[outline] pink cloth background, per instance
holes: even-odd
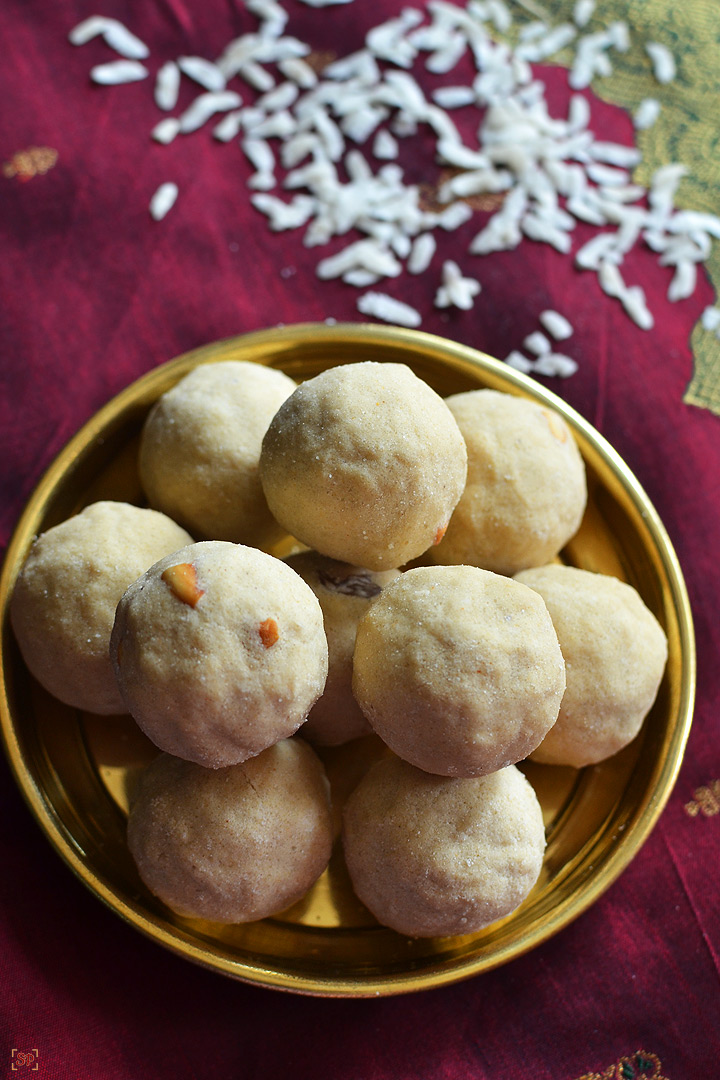
[[[13,1074],[12,1050],[39,1050],[37,1075],[65,1080],[208,1077],[385,1079],[575,1080],[585,1074],[694,1080],[717,1076],[720,1057],[720,814],[686,811],[695,792],[720,776],[718,613],[720,594],[720,418],[682,402],[691,373],[690,330],[714,292],[705,277],[691,299],[672,307],[664,298],[669,276],[646,251],[632,255],[660,328],[645,335],[565,257],[527,241],[519,250],[476,265],[484,290],[472,313],[439,313],[432,305],[437,279],[404,277],[392,292],[428,313],[422,327],[503,357],[537,326],[537,313],[550,306],[569,314],[576,328],[571,350],[580,367],[572,379],[546,381],[609,439],[645,485],[677,549],[693,604],[698,639],[699,690],[695,721],[680,779],[658,826],[628,870],[590,910],[557,937],[508,966],[451,987],[395,999],[338,1001],[294,997],[238,984],[184,962],[140,936],[94,899],[55,856],[23,803],[4,761],[0,762],[0,1075]],[[215,56],[230,38],[256,25],[241,3],[101,0],[92,9],[78,0],[5,0],[0,13],[5,59],[0,68],[0,155],[4,161],[32,145],[57,149],[55,168],[24,183],[16,177],[0,177],[2,235],[0,333],[0,543],[5,547],[26,499],[54,455],[94,411],[138,376],[167,359],[210,341],[275,324],[326,319],[357,321],[356,291],[342,284],[318,284],[313,266],[329,249],[303,249],[299,233],[272,235],[247,198],[248,165],[238,145],[221,145],[202,132],[162,148],[148,133],[160,115],[152,104],[150,82],[105,89],[88,83],[89,67],[111,55],[98,41],[75,50],[66,42],[69,29],[95,10],[121,19],[152,46],[153,63],[187,53]],[[401,8],[390,0],[315,11],[290,0],[291,32],[322,50],[348,52],[359,47],[368,27]],[[593,127],[609,138],[631,142],[631,121],[619,109],[593,101]],[[162,224],[151,221],[147,208],[152,192],[169,178],[180,186],[178,203]],[[441,239],[443,258],[460,257],[478,226],[476,221]],[[552,103],[566,101],[563,73],[547,68]]]

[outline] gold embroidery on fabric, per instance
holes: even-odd
[[[686,164],[689,174],[683,178],[676,201],[678,206],[711,213],[717,213],[717,192],[720,185],[720,145],[715,104],[720,93],[720,53],[716,31],[717,7],[713,2],[680,4],[673,0],[604,0],[602,8],[603,21],[623,20],[632,27],[645,27],[644,41],[654,38],[668,46],[676,57],[678,72],[676,80],[658,92],[640,34],[635,35],[629,52],[612,52],[612,77],[593,79],[592,90],[602,99],[633,112],[644,97],[660,97],[663,106],[659,119],[649,130],[636,132],[635,139],[644,159],[634,174],[638,183],[647,186],[655,169],[674,161]],[[695,367],[684,395],[685,403],[705,408],[720,415],[720,349],[715,333],[704,330],[699,319],[689,338]],[[720,243],[715,243],[704,269],[715,289],[716,297],[720,292]],[[564,0],[558,16],[572,12],[573,0]]]
[[[9,178],[16,177],[22,181],[26,181],[37,175],[43,175],[53,168],[58,158],[58,152],[54,149],[47,147],[29,147],[28,149],[16,152],[3,166],[3,174]]]
[[[708,785],[697,788],[694,792],[694,798],[685,805],[685,812],[692,817],[697,817],[700,813],[705,817],[711,817],[720,813],[720,779],[715,779]]]
[[[644,31],[634,35],[628,52],[612,51],[612,75],[593,79],[592,90],[600,99],[633,113],[645,97],[660,98],[663,108],[656,123],[648,130],[635,132],[635,140],[643,158],[633,177],[647,188],[656,169],[673,162],[684,163],[689,169],[680,186],[676,204],[681,208],[717,214],[717,192],[720,185],[720,139],[715,106],[720,94],[720,52],[716,30],[717,5],[711,1],[679,4],[674,0],[603,0],[602,17],[604,26],[618,20]],[[704,330],[699,317],[689,336],[694,368],[684,395],[685,403],[711,410],[720,416],[720,349],[714,332]],[[653,39],[668,46],[677,60],[677,78],[669,85],[658,88],[643,43]],[[716,297],[720,295],[720,243],[715,242],[706,263],[698,269],[714,286]],[[572,18],[575,0],[554,0],[553,15],[559,21]],[[553,62],[569,67],[574,53],[567,48],[553,57]]]
[[[620,1059],[601,1073],[585,1073],[576,1080],[671,1080],[661,1072],[662,1064],[656,1055],[643,1050],[639,1050],[628,1056]]]

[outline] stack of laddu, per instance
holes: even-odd
[[[45,687],[69,705],[103,714],[127,710],[162,753],[146,772],[130,814],[128,843],[146,886],[176,913],[228,923],[252,921],[283,910],[302,897],[327,866],[334,840],[328,782],[316,751],[374,732],[381,751],[344,806],[343,847],[354,889],[379,922],[409,936],[471,933],[512,912],[529,894],[541,871],[545,840],[541,808],[517,763],[525,759],[582,767],[615,753],[634,738],[655,697],[666,660],[666,635],[633,588],[621,581],[559,564],[555,557],[581,525],[586,499],[585,465],[562,416],[535,402],[490,390],[474,390],[443,400],[404,364],[367,361],[332,367],[298,386],[273,368],[237,361],[200,365],[159,400],[144,425],[139,465],[151,509],[99,502],[38,538],[17,581],[11,608],[13,626],[28,667]],[[279,540],[291,554],[282,560],[269,552]]]

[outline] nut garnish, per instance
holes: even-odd
[[[272,618],[267,618],[260,624],[259,633],[263,646],[267,649],[273,646],[279,640],[279,629],[276,620]]]
[[[169,567],[163,571],[161,578],[168,585],[175,596],[182,601],[190,606],[195,607],[206,591],[201,589],[198,584],[196,567],[191,563],[183,563]]]

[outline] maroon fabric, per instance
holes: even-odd
[[[345,1078],[575,1080],[585,1074],[689,1080],[715,1076],[720,1055],[720,840],[719,631],[720,419],[682,401],[693,367],[688,335],[714,291],[704,275],[693,298],[673,306],[664,299],[670,275],[647,250],[630,256],[628,278],[644,282],[659,329],[646,335],[563,255],[527,241],[520,250],[471,263],[484,288],[472,313],[439,313],[432,305],[438,275],[399,279],[390,291],[426,312],[423,328],[503,357],[537,326],[538,312],[555,306],[573,318],[576,376],[547,383],[601,430],[628,462],[650,494],[678,551],[694,607],[699,656],[699,694],[695,721],[679,782],[654,833],[622,877],[586,914],[548,943],[503,968],[452,987],[404,997],[369,1001],[313,1000],[247,987],[194,967],[141,937],[93,898],[55,856],[25,807],[4,762],[0,764],[0,859],[0,1071],[31,1070],[11,1052],[39,1051],[37,1076],[118,1080],[142,1077]],[[68,30],[94,10],[121,19],[152,46],[152,65],[181,54],[217,55],[230,38],[256,25],[240,2],[103,0],[91,9],[79,0],[4,0],[0,19],[6,59],[0,69],[0,156],[5,163],[27,147],[53,147],[59,156],[53,168],[26,181],[0,175],[2,229],[0,351],[1,544],[5,547],[24,502],[56,452],[100,404],[158,363],[209,341],[276,324],[321,319],[357,320],[356,290],[341,284],[318,284],[313,267],[330,249],[303,249],[299,232],[272,235],[247,198],[248,165],[238,145],[219,145],[206,130],[162,148],[148,134],[158,118],[148,81],[110,89],[89,84],[88,68],[112,55],[99,40],[76,50],[67,43]],[[328,52],[358,49],[367,27],[402,7],[392,0],[315,10],[289,0],[290,32]],[[608,138],[632,141],[631,121],[621,110],[593,99],[593,128]],[[151,221],[147,208],[152,192],[166,179],[179,183],[179,202],[161,224]],[[479,225],[440,236],[438,258],[460,258]],[[562,114],[568,99],[564,72],[547,68],[552,104]],[[407,171],[432,184],[439,167],[415,147]]]

